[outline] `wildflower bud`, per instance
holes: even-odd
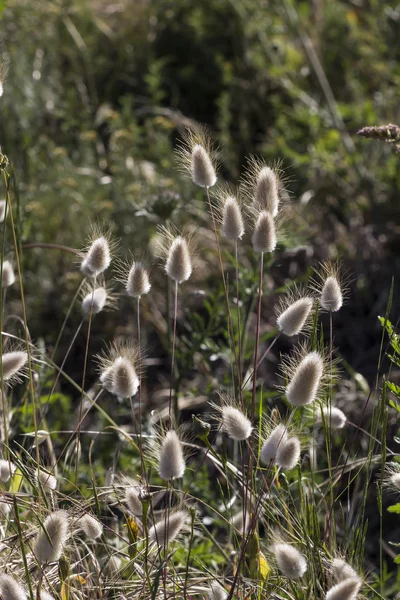
[[[287,438],[287,430],[285,426],[279,423],[273,430],[267,439],[265,440],[261,449],[260,457],[262,462],[267,465],[275,461],[277,451],[279,447]]]
[[[188,246],[186,241],[183,237],[179,236],[174,239],[174,240],[170,246],[165,267],[165,271],[169,277],[179,284],[189,279],[192,272],[192,265]]]
[[[83,530],[87,537],[94,540],[98,538],[102,535],[103,531],[103,527],[101,523],[95,518],[91,514],[86,514],[79,519],[78,519],[77,523],[77,527]]]
[[[13,268],[10,262],[10,261],[7,260],[3,262],[2,279],[2,288],[6,288],[12,285],[15,281],[15,276]]]
[[[221,408],[222,416],[222,423],[223,429],[229,436],[231,438],[238,441],[245,440],[249,438],[252,432],[252,425],[249,419],[238,409],[232,406],[224,406]]]
[[[193,182],[198,186],[208,188],[214,186],[217,180],[215,170],[209,155],[203,146],[196,144],[193,147],[191,157],[191,173]]]
[[[297,300],[288,306],[277,318],[277,324],[280,330],[285,334],[289,336],[297,335],[304,327],[313,305],[313,300],[309,297],[305,297]]]
[[[81,269],[84,273],[94,277],[99,275],[108,268],[111,262],[111,256],[109,244],[107,240],[103,235],[93,241],[82,262]]]
[[[282,574],[289,579],[297,579],[303,576],[307,569],[307,565],[305,557],[295,548],[288,544],[284,543],[274,545],[274,551],[278,567]]]
[[[0,223],[3,223],[5,218],[6,212],[6,200],[0,200]]]
[[[293,406],[303,406],[312,403],[316,398],[324,369],[323,359],[318,352],[314,351],[305,356],[298,365],[290,382],[286,388],[286,396],[289,403]]]
[[[254,250],[261,253],[272,252],[275,250],[277,243],[276,232],[274,220],[270,212],[264,210],[260,212],[256,222],[252,237],[252,242]]]
[[[0,595],[3,600],[27,600],[27,595],[22,587],[14,578],[10,576],[5,574],[0,574]]]
[[[36,481],[40,482],[40,483],[43,487],[51,490],[55,490],[57,486],[57,479],[55,476],[48,472],[41,469],[36,472],[35,477]]]
[[[357,576],[352,578],[346,579],[329,589],[325,597],[325,600],[356,600],[356,598],[361,586],[361,580]]]
[[[61,556],[69,535],[69,522],[67,512],[60,510],[51,514],[46,518],[37,538],[34,548],[34,553],[39,564],[54,562],[59,560]]]
[[[323,407],[322,411],[325,423],[328,427],[332,427],[332,429],[340,429],[344,427],[346,423],[347,419],[345,414],[341,410],[337,408],[332,406],[333,407]],[[321,420],[321,417],[318,418]]]
[[[341,308],[343,304],[343,297],[340,285],[336,277],[332,276],[328,276],[322,288],[320,300],[321,306],[324,309],[328,311],[335,312]]]
[[[136,486],[131,486],[126,491],[125,499],[127,503],[129,509],[133,514],[138,516],[142,515],[143,511],[143,507],[142,503],[139,498],[139,488]]]
[[[15,472],[16,468],[14,464],[5,459],[0,459],[0,481],[4,482],[8,481],[13,474]]]
[[[143,295],[147,294],[151,290],[151,285],[149,281],[148,272],[141,263],[134,261],[129,272],[125,286],[127,294],[131,297],[135,298],[139,298]]]
[[[161,520],[151,527],[149,531],[149,537],[150,541],[158,543],[159,546],[164,546],[175,539],[183,527],[187,517],[187,513],[183,511],[178,511],[166,515],[161,518]]]
[[[289,470],[295,467],[298,462],[300,457],[301,447],[299,439],[296,437],[291,437],[293,438],[288,438],[280,444],[277,450],[276,457],[276,464],[281,468],[285,470]]]
[[[265,166],[260,169],[257,178],[257,180],[254,192],[254,201],[257,207],[270,213],[274,217],[277,215],[279,202],[277,177],[274,171],[269,166]]]
[[[103,287],[96,288],[85,296],[82,302],[82,311],[85,316],[93,315],[97,314],[102,311],[106,303],[107,299],[107,290]]]
[[[214,581],[211,585],[209,590],[208,595],[209,600],[226,600],[228,596],[228,594],[226,591],[218,582]]]
[[[224,203],[222,214],[222,233],[228,240],[235,241],[243,236],[244,232],[244,224],[240,208],[235,198],[231,196],[228,196]]]
[[[166,434],[161,444],[159,451],[159,460],[158,469],[160,476],[163,480],[168,480],[183,477],[186,465],[185,462],[181,443],[177,434],[174,430],[170,430]]]
[[[350,578],[354,578],[358,576],[356,572],[347,562],[342,559],[337,558],[332,561],[331,566],[332,575],[336,581],[340,582]]]
[[[2,369],[3,377],[4,381],[8,381],[18,374],[25,365],[28,359],[28,354],[23,351],[12,351],[2,355]]]
[[[139,387],[139,379],[135,370],[132,364],[127,357],[118,357],[114,362],[112,374],[113,388],[113,393],[123,398],[128,398],[136,395]]]

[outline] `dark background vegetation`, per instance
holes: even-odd
[[[353,402],[355,414],[362,409],[367,384],[374,384],[381,332],[377,316],[385,312],[392,276],[397,277],[400,267],[399,216],[400,158],[389,145],[356,137],[361,126],[400,122],[400,6],[397,0],[313,1],[273,0],[103,0],[4,0],[0,2],[2,54],[6,75],[1,103],[0,144],[14,167],[13,200],[18,203],[20,243],[54,242],[78,249],[85,245],[91,221],[103,221],[121,240],[121,256],[129,250],[137,257],[146,256],[154,264],[150,240],[159,224],[196,222],[202,233],[199,255],[202,261],[180,310],[179,325],[184,341],[178,363],[189,381],[182,389],[187,393],[202,388],[202,376],[226,371],[220,347],[224,318],[217,264],[203,194],[177,172],[173,149],[185,127],[195,122],[205,123],[222,148],[220,178],[236,184],[248,154],[256,154],[271,162],[283,161],[293,209],[288,241],[268,270],[264,315],[266,337],[274,330],[273,307],[275,290],[308,274],[310,267],[321,259],[341,257],[351,279],[349,302],[335,319],[335,340],[351,380],[340,390],[341,407]],[[23,254],[28,315],[32,337],[52,349],[67,308],[82,278],[73,253],[28,247]],[[150,407],[159,407],[168,383],[168,322],[165,299],[166,283],[161,269],[153,267],[153,292],[143,304],[148,365],[145,394]],[[97,317],[92,329],[91,354],[98,351],[117,334],[135,335],[135,312],[126,298],[119,312]],[[247,240],[241,253],[245,302],[255,290],[254,260]],[[78,382],[81,376],[86,335],[81,334],[67,364],[67,370]],[[80,319],[79,308],[74,310],[57,358],[62,356]],[[8,297],[16,313],[21,312],[17,286]],[[279,354],[263,368],[273,377]],[[77,394],[66,384],[61,386],[70,403]],[[90,361],[87,384],[95,383],[94,361]],[[392,319],[396,323],[399,303],[395,292]],[[290,345],[282,343],[276,350],[287,350]]]

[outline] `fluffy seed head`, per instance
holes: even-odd
[[[301,332],[310,314],[313,304],[312,298],[308,297],[303,297],[293,302],[284,310],[280,313],[277,319],[277,324],[280,330],[287,335],[290,336],[296,335]]]
[[[40,600],[54,600],[54,597],[48,592],[44,590],[41,590],[40,593]]]
[[[55,490],[57,486],[57,479],[55,476],[48,472],[41,469],[36,472],[35,477],[36,481],[40,481],[40,483],[43,487],[51,490]]]
[[[111,253],[109,243],[105,236],[100,236],[92,242],[81,264],[81,269],[84,274],[94,277],[99,275],[105,271],[109,266],[111,262]]]
[[[344,560],[339,558],[335,558],[331,564],[331,568],[332,574],[335,580],[339,582],[343,581],[350,578],[354,578],[358,577],[356,571]]]
[[[289,579],[297,579],[303,576],[307,569],[307,563],[305,558],[297,549],[290,545],[285,543],[280,543],[275,545],[273,549],[274,551],[278,567],[282,574]]]
[[[276,456],[277,451],[280,445],[286,441],[287,437],[287,430],[285,426],[279,423],[273,430],[269,436],[264,442],[262,446],[260,455],[261,461],[268,466],[271,462],[275,462]]]
[[[12,577],[3,573],[0,577],[0,594],[3,600],[27,600],[27,595],[21,585]]]
[[[221,408],[223,429],[229,436],[229,437],[235,440],[245,440],[249,438],[253,429],[250,421],[240,410],[232,406],[224,406]]]
[[[289,403],[293,406],[303,406],[312,403],[316,398],[324,371],[324,362],[320,353],[313,351],[308,354],[302,359],[298,365],[290,382],[286,388],[286,396]]]
[[[400,491],[400,471],[399,473],[395,473],[390,477],[390,481],[394,488]]]
[[[332,406],[333,407],[325,407],[322,409],[323,417],[327,427],[332,427],[332,429],[340,429],[344,427],[346,423],[347,419],[345,414],[341,410],[336,407]],[[321,418],[319,415],[319,421]]]
[[[77,524],[78,528],[82,529],[88,538],[92,539],[97,539],[102,535],[103,531],[103,527],[101,523],[95,518],[89,514],[84,514],[79,520],[78,518]]]
[[[267,252],[269,253],[275,250],[277,243],[276,230],[274,220],[270,212],[264,210],[259,213],[253,232],[252,239],[253,248],[257,252],[263,253]]]
[[[109,351],[97,357],[99,362],[100,380],[104,389],[123,398],[128,398],[136,394],[140,383],[138,373],[140,373],[140,352],[138,348],[120,342],[116,342],[111,347]]]
[[[356,577],[352,577],[341,582],[329,589],[326,595],[325,600],[355,600],[359,591],[361,586],[361,582],[360,578]]]
[[[160,476],[163,480],[167,480],[184,477],[183,476],[186,466],[181,443],[177,434],[174,430],[169,430],[161,442],[158,454],[158,469]]]
[[[208,595],[209,600],[224,600],[228,597],[228,593],[226,591],[218,582],[214,581],[211,585],[209,590]]]
[[[97,314],[102,311],[107,301],[107,290],[103,287],[97,287],[92,291],[85,295],[82,301],[82,311],[85,316],[93,315]]]
[[[261,210],[267,210],[274,218],[277,214],[279,205],[278,184],[276,173],[269,166],[263,166],[259,171],[257,177],[254,192],[254,204]]]
[[[132,364],[127,357],[118,357],[115,361],[112,370],[112,387],[113,393],[123,398],[128,398],[136,395],[139,387],[139,379],[133,365]]]
[[[41,528],[34,546],[34,553],[37,560],[40,564],[54,562],[59,560],[61,556],[69,535],[69,522],[67,512],[60,510],[49,515],[45,520],[43,526],[45,530]]]
[[[187,513],[184,511],[177,511],[173,513],[165,515],[153,526],[149,529],[149,539],[153,542],[157,542],[159,546],[164,546],[168,543],[172,542],[177,536],[183,527],[187,518]]]
[[[133,514],[138,516],[142,515],[143,511],[143,506],[139,498],[139,486],[130,486],[126,491],[125,499],[127,503],[129,509]]]
[[[2,361],[3,377],[4,381],[9,381],[14,378],[18,381],[18,376],[23,368],[27,362],[28,358],[27,352],[21,351],[11,351],[13,352],[4,353],[2,356]]]
[[[333,312],[339,311],[343,304],[343,297],[340,285],[338,280],[333,276],[328,276],[322,288],[320,300],[321,306],[325,310]]]
[[[208,188],[214,186],[217,180],[215,170],[210,157],[205,148],[199,144],[195,144],[192,150],[191,165],[191,173],[193,182],[198,186]]]
[[[15,471],[16,469],[15,465],[7,460],[3,459],[0,459],[0,481],[4,482],[8,481]]]
[[[135,298],[139,298],[149,292],[151,288],[148,273],[142,263],[138,262],[133,262],[129,271],[125,284],[125,288],[128,296]]]
[[[15,281],[15,276],[13,268],[10,262],[10,261],[7,260],[3,262],[2,279],[2,288],[6,288],[12,285]]]
[[[244,224],[241,210],[237,201],[233,196],[227,196],[224,202],[222,213],[222,233],[228,240],[235,241],[241,238],[244,233]]]
[[[2,517],[6,517],[10,514],[11,510],[11,506],[8,502],[4,501],[0,501],[0,516]]]
[[[291,437],[283,441],[279,446],[277,450],[276,457],[276,464],[281,468],[285,470],[289,470],[295,467],[299,460],[301,451],[301,445],[299,439],[296,437]]]
[[[179,284],[189,279],[192,272],[192,267],[189,249],[186,241],[182,236],[178,236],[173,241],[169,249],[169,250],[165,266],[165,271],[170,278]]]
[[[0,223],[3,223],[5,218],[6,210],[6,200],[0,200]]]

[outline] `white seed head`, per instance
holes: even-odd
[[[98,276],[108,268],[111,262],[111,254],[109,244],[105,236],[101,236],[93,241],[82,262],[81,267],[82,272],[86,275],[94,276]]]
[[[0,516],[2,517],[6,517],[10,514],[11,510],[11,506],[8,502],[4,501],[0,501]]]
[[[189,279],[192,272],[192,267],[189,249],[186,241],[183,237],[179,236],[173,240],[169,250],[165,266],[165,271],[169,277],[179,284]]]
[[[3,262],[2,279],[2,288],[6,288],[12,285],[15,281],[15,277],[14,270],[10,262],[10,261],[7,260]]]
[[[301,447],[300,440],[296,437],[291,437],[283,441],[279,446],[277,450],[276,457],[276,464],[281,468],[285,470],[289,470],[295,467],[300,459]]]
[[[67,512],[60,510],[49,515],[44,521],[43,526],[45,530],[41,527],[34,546],[34,554],[37,560],[40,564],[54,562],[59,560],[61,556],[69,535],[69,522]]]
[[[278,211],[279,203],[278,184],[275,172],[269,166],[264,166],[259,171],[254,191],[254,202],[259,209],[267,211],[274,217],[277,215]]]
[[[269,253],[275,250],[277,243],[276,231],[274,219],[270,212],[264,210],[260,212],[255,225],[252,237],[252,241],[253,247],[256,252],[265,253],[265,252]]]
[[[399,490],[400,490],[400,472],[396,473],[394,473],[390,476],[389,481],[389,482],[393,487],[394,489]]]
[[[92,291],[87,294],[84,298],[82,302],[82,311],[85,316],[94,315],[100,313],[103,309],[107,301],[107,290],[103,287],[97,287]]]
[[[6,200],[0,200],[0,223],[3,223],[5,218],[6,210]]]
[[[312,403],[316,398],[324,370],[324,364],[322,356],[318,352],[314,351],[308,354],[302,359],[298,365],[290,382],[286,388],[286,396],[289,403],[293,406],[303,406]]]
[[[139,516],[143,514],[143,507],[142,503],[139,498],[139,486],[131,486],[126,490],[125,499],[127,503],[129,510],[135,515]]]
[[[193,147],[191,157],[191,175],[194,183],[199,186],[209,188],[215,185],[217,180],[216,173],[209,154],[203,146],[199,144],[195,144]]]
[[[252,425],[250,420],[238,409],[232,406],[222,406],[221,409],[223,430],[228,434],[230,438],[239,441],[248,439],[252,432]]]
[[[264,442],[262,446],[260,455],[261,461],[265,464],[269,465],[271,462],[275,462],[276,456],[277,451],[281,443],[285,442],[287,438],[287,430],[285,426],[279,423],[273,430],[269,436]]]
[[[228,240],[235,241],[242,238],[244,232],[244,224],[241,210],[237,201],[233,196],[228,196],[225,200],[222,212],[222,233]]]
[[[4,482],[8,481],[15,471],[16,470],[16,466],[12,463],[5,459],[0,459],[0,481]]]
[[[333,407],[323,407],[322,411],[324,418],[325,424],[326,422],[327,427],[332,427],[332,429],[340,429],[344,427],[346,423],[347,419],[345,414],[341,410],[336,407],[332,406]],[[318,420],[321,420],[320,414]]]
[[[131,361],[127,356],[118,356],[111,365],[104,369],[100,376],[100,380],[104,388],[111,393],[115,394],[123,398],[129,398],[137,394],[139,386],[139,379],[135,369]]]
[[[335,558],[337,559],[332,560],[331,567],[332,574],[334,578],[337,582],[340,582],[350,578],[358,577],[358,575],[354,569],[345,561],[339,558]]]
[[[209,590],[208,595],[209,600],[226,600],[228,596],[228,594],[224,588],[216,581],[214,581],[211,585]]]
[[[332,312],[336,312],[342,307],[343,303],[343,297],[340,285],[336,277],[330,275],[325,281],[322,288],[320,300],[321,306],[324,309]]]
[[[3,600],[27,600],[27,595],[22,586],[12,577],[3,573],[0,577],[0,595]]]
[[[274,551],[278,567],[282,574],[289,579],[297,579],[303,576],[307,569],[307,563],[305,558],[297,549],[290,545],[285,543],[280,543],[275,545],[273,549]]]
[[[280,330],[285,334],[289,336],[297,335],[303,328],[310,314],[313,304],[312,298],[308,297],[302,297],[291,304],[277,317],[277,324]]]
[[[187,513],[184,511],[176,511],[176,512],[165,515],[154,525],[149,529],[149,539],[153,542],[157,542],[159,546],[164,546],[168,543],[172,542],[177,536],[183,527],[187,518]]]
[[[126,291],[129,296],[135,298],[139,298],[143,295],[147,294],[151,290],[151,285],[149,279],[148,273],[144,266],[139,262],[133,262],[128,275],[125,286]]]
[[[57,486],[57,478],[52,474],[48,472],[41,469],[35,473],[35,477],[36,481],[40,481],[40,483],[43,487],[51,490],[55,490]]]
[[[361,579],[357,577],[346,579],[329,589],[325,597],[325,600],[355,600],[360,589],[361,585]]]
[[[77,527],[83,530],[87,537],[94,540],[98,538],[102,535],[103,531],[103,527],[101,523],[95,518],[91,514],[86,514],[79,518],[77,522]]]
[[[170,430],[166,434],[161,443],[159,450],[158,470],[160,476],[163,480],[167,480],[184,477],[183,476],[186,466],[182,446],[178,436],[174,430]]]
[[[40,600],[55,600],[53,596],[48,592],[44,590],[40,590]]]
[[[18,374],[23,368],[28,360],[28,356],[27,352],[21,351],[12,351],[2,355],[2,361],[3,377],[4,381],[8,381]]]

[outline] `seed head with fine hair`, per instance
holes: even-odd
[[[27,595],[25,591],[21,585],[11,576],[6,574],[0,574],[0,595],[3,600],[27,600]]]
[[[181,442],[176,431],[170,430],[165,435],[162,440],[158,449],[158,469],[160,476],[163,480],[169,480],[183,477],[186,466]]]
[[[156,542],[159,546],[164,546],[174,540],[180,532],[185,524],[188,515],[185,511],[181,510],[169,514],[163,515],[161,519],[150,528],[149,533],[149,538],[151,542]]]
[[[34,547],[34,554],[38,562],[42,564],[54,562],[60,559],[69,535],[69,521],[68,514],[62,510],[58,510],[48,516],[45,520],[36,540]]]
[[[273,549],[278,567],[282,574],[289,579],[298,579],[303,576],[307,569],[307,563],[305,558],[297,549],[290,545],[285,543],[277,543],[273,548]]]
[[[270,253],[275,250],[277,243],[276,227],[275,224],[274,219],[270,212],[263,210],[258,215],[255,224],[252,236],[252,243],[255,251],[261,253]]]
[[[325,597],[325,600],[356,600],[359,590],[360,590],[362,581],[359,577],[351,577],[353,578],[348,578],[329,589]]]

